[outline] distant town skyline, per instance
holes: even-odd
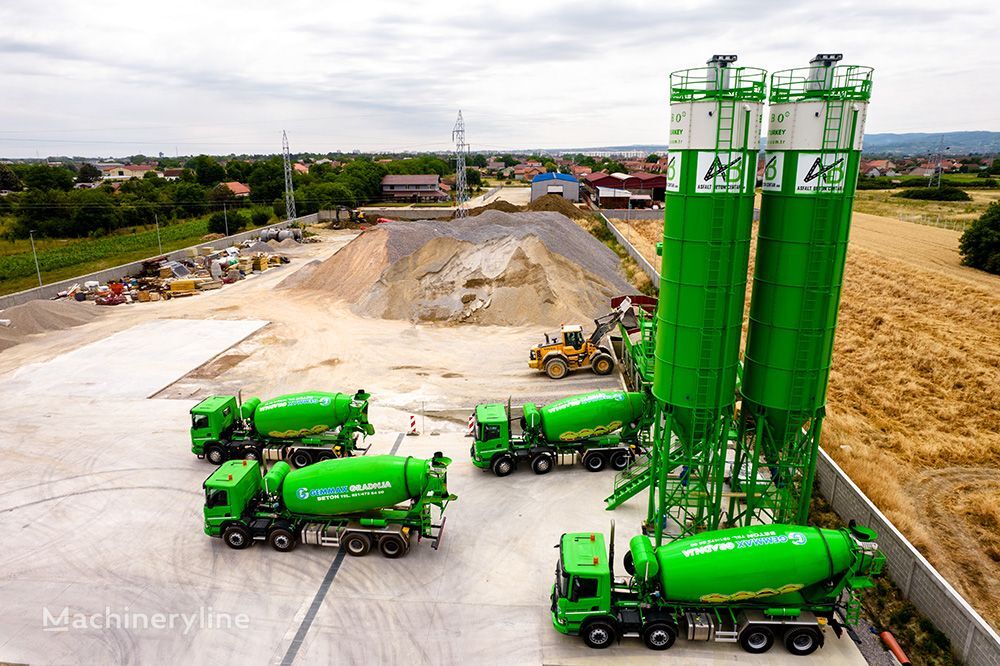
[[[59,1],[44,3],[9,0],[0,7],[0,68],[4,103],[0,104],[0,156],[277,153],[284,128],[295,152],[446,150],[457,112],[462,108],[471,149],[489,151],[534,147],[608,146],[667,143],[669,71],[702,65],[712,53],[737,53],[740,64],[773,70],[802,66],[818,51],[844,52],[845,62],[875,67],[874,95],[866,129],[869,133],[997,130],[1000,90],[990,84],[1000,59],[992,43],[1000,12],[997,4],[835,0],[824,3],[673,2],[492,4],[432,2],[414,4],[393,1],[354,6],[302,1],[286,8],[272,3],[103,3],[99,6]]]

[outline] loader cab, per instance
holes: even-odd
[[[505,404],[495,403],[493,404],[481,404],[476,407],[474,425],[474,441],[471,452],[474,466],[484,469],[489,468],[495,455],[508,452],[510,445],[510,424]]]
[[[571,347],[577,350],[582,349],[585,343],[582,326],[576,325],[570,326],[562,326],[562,332],[563,342],[566,347]]]
[[[608,616],[611,612],[611,577],[604,537],[598,533],[572,533],[563,535],[560,541],[555,581],[552,591],[551,615],[555,628],[565,634],[577,634],[588,619],[593,617]]]
[[[203,484],[205,494],[204,517],[204,530],[208,536],[220,536],[225,525],[241,518],[251,498],[258,492],[261,482],[261,475],[258,461],[233,460],[224,463],[213,472]]]
[[[237,406],[235,396],[212,396],[205,399],[190,410],[191,418],[191,431],[192,453],[200,456],[204,454],[205,445],[220,441],[231,428],[237,416]]]

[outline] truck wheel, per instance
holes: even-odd
[[[774,634],[767,626],[759,625],[749,625],[739,637],[739,642],[742,648],[747,652],[753,654],[759,654],[767,652],[773,645],[774,641]]]
[[[606,354],[601,353],[596,355],[592,360],[591,364],[591,368],[595,374],[602,376],[610,375],[614,368],[614,360]]]
[[[220,465],[226,461],[226,457],[225,452],[221,446],[212,444],[205,449],[205,457],[211,464]]]
[[[343,542],[342,546],[350,556],[359,557],[369,554],[371,548],[371,539],[366,535],[354,533],[347,536]]]
[[[819,648],[820,642],[820,636],[817,630],[811,627],[800,627],[789,630],[785,635],[783,641],[786,648],[791,655],[801,656],[805,656],[810,654]]]
[[[324,452],[317,455],[317,461],[320,462],[333,459],[336,456],[331,452]]]
[[[600,453],[590,453],[585,455],[582,462],[586,469],[591,472],[598,472],[605,468],[605,459]]]
[[[553,467],[553,464],[551,456],[545,454],[541,454],[532,459],[531,466],[533,472],[538,475],[542,475],[551,471]]]
[[[294,534],[288,530],[283,528],[276,528],[270,532],[268,539],[271,546],[276,550],[280,552],[288,552],[294,549],[296,545],[296,540]]]
[[[603,649],[609,647],[612,643],[616,636],[615,628],[608,622],[600,620],[591,622],[586,625],[581,633],[584,642],[588,647],[596,649]]]
[[[560,358],[554,358],[546,362],[544,368],[546,374],[552,379],[560,379],[566,376],[568,369],[566,361]]]
[[[243,459],[250,461],[260,461],[260,456],[259,452],[255,449],[248,449],[244,451]]]
[[[642,631],[642,639],[647,648],[660,651],[668,649],[674,644],[677,635],[676,628],[665,622],[650,622]]]
[[[383,536],[379,541],[378,547],[383,556],[389,559],[396,559],[406,554],[407,550],[407,544],[400,536],[393,534]]]
[[[612,468],[618,471],[624,470],[629,464],[631,460],[629,453],[626,451],[617,451],[612,453],[609,459],[609,463]]]
[[[309,451],[299,449],[294,452],[290,458],[290,461],[293,466],[297,468],[302,468],[312,464],[313,460]]]
[[[252,543],[249,533],[244,527],[238,525],[234,525],[225,529],[223,536],[223,540],[230,548],[238,550],[248,548]]]
[[[514,469],[514,463],[512,458],[508,455],[502,455],[495,458],[492,464],[492,470],[497,477],[504,477],[510,475]]]

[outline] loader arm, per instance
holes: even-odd
[[[625,298],[614,311],[604,316],[594,320],[595,325],[595,329],[588,340],[593,346],[598,346],[606,334],[612,330],[631,308],[632,304],[630,298]]]

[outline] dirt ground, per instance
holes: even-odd
[[[961,265],[957,248],[960,232],[860,213],[854,214],[828,397],[828,412],[822,444],[835,460],[932,563],[994,627],[1000,627],[1000,427],[1000,278]],[[633,221],[631,230],[645,256],[655,261],[655,245],[663,231],[660,221]]]

